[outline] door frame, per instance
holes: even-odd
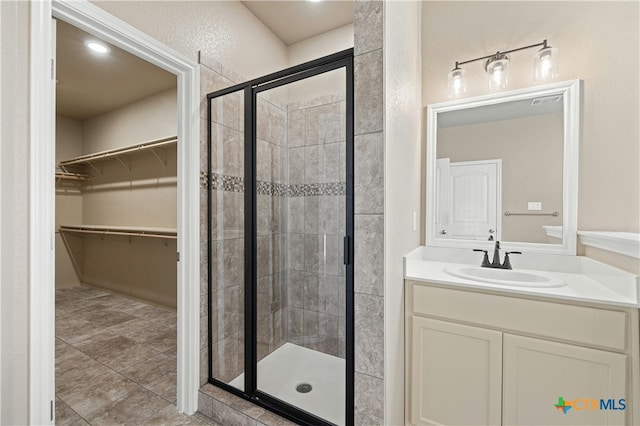
[[[31,1],[30,36],[30,101],[29,175],[29,424],[54,424],[55,380],[54,233],[55,107],[54,56],[52,38],[53,30],[52,17],[63,20],[177,76],[178,146],[177,185],[177,228],[178,232],[177,299],[177,409],[191,415],[197,410],[199,379],[199,323],[200,255],[199,232],[200,207],[199,180],[199,67],[197,63],[85,0],[69,2],[58,0]]]

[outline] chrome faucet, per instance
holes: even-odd
[[[494,248],[493,260],[490,264],[488,256],[488,250],[476,249],[472,251],[483,252],[484,254],[483,259],[480,267],[496,268],[501,269],[507,269],[511,270],[512,268],[509,257],[510,254],[522,254],[521,252],[515,251],[509,252],[505,252],[504,262],[501,265],[499,252],[500,250],[500,242],[496,240]]]

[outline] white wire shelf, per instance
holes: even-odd
[[[130,167],[123,162],[121,157],[141,153],[139,152],[150,151],[162,164],[167,165],[167,161],[160,156],[155,149],[165,147],[177,143],[177,136],[172,136],[167,138],[159,139],[138,144],[115,149],[98,152],[73,158],[59,162],[59,166],[64,173],[71,173],[66,167],[73,166],[81,166],[88,165],[98,172],[100,172],[95,165],[100,162],[114,160],[120,162],[127,170],[131,171]]]
[[[90,179],[90,176],[85,174],[57,171],[56,170],[55,175],[56,181],[66,180],[75,181],[86,181]]]
[[[60,225],[58,231],[85,234],[110,235],[128,236],[131,237],[145,237],[167,239],[177,239],[177,228],[146,227],[114,226],[104,225]]]

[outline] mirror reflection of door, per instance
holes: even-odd
[[[501,200],[501,159],[450,163],[449,158],[437,159],[437,171],[436,175],[438,192],[436,209],[437,215],[436,233],[438,238],[452,239],[485,240],[493,241],[501,238],[500,222]]]

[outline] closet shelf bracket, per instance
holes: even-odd
[[[101,175],[103,173],[91,162],[87,161],[86,163],[92,168],[99,174]]]
[[[115,155],[116,160],[128,171],[130,172],[132,171],[130,166],[127,166],[118,155]]]
[[[163,160],[153,148],[149,148],[153,155],[166,167],[168,163],[166,157],[166,153],[165,155],[165,159]]]

